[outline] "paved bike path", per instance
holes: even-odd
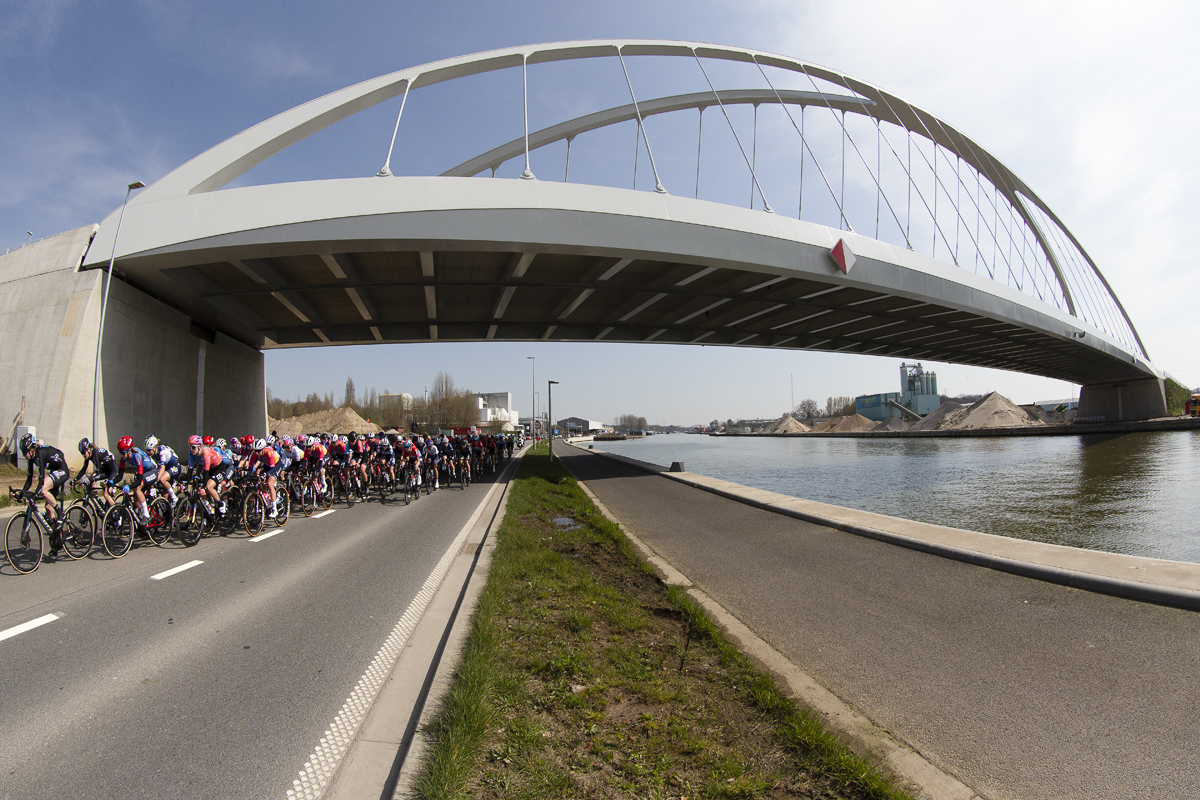
[[[1200,614],[1048,583],[900,547],[745,505],[583,450],[564,446],[557,454],[624,525],[696,585],[817,681],[948,773],[988,798],[1129,798],[1194,796],[1200,773],[1200,730],[1193,720],[1200,698],[1195,679],[1200,665]]]

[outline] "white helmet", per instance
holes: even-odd
[[[266,441],[261,438],[255,440],[253,444],[253,448],[255,451],[259,451],[263,450],[266,446]]]
[[[152,450],[157,447],[158,443],[158,439],[153,435],[148,435],[144,441],[144,446],[147,451]]]

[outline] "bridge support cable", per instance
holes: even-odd
[[[868,161],[854,140],[850,135],[845,123],[845,109],[842,109],[841,119],[839,120],[842,130],[844,138],[842,144],[842,158],[843,204],[844,199],[845,159],[845,140],[848,139],[855,150],[867,171],[876,185],[879,196],[883,196],[898,226],[900,226],[898,217],[883,192],[881,182],[881,165],[878,172],[872,170]],[[827,95],[820,87],[812,76],[801,63],[800,66],[801,70],[809,80],[815,90],[837,120],[837,115],[835,110]],[[764,78],[770,85],[770,81],[761,65],[755,56],[755,62]],[[855,96],[860,96],[848,83],[843,81],[841,85]],[[870,114],[864,109],[863,113],[872,118],[876,123],[878,129],[880,121],[872,114]],[[912,249],[911,244],[906,233],[906,244]],[[774,89],[773,84],[771,84],[772,91]],[[877,220],[877,230],[878,228],[878,218]],[[849,230],[853,230],[852,225]],[[844,211],[842,216],[845,217]],[[849,225],[848,219],[846,224]]]
[[[405,87],[396,121],[384,164],[377,174],[376,177],[390,177],[392,174],[390,170],[390,159],[392,155],[396,139],[401,118],[412,81],[410,80],[405,82]]]
[[[566,137],[566,154],[564,172],[564,183],[569,183],[569,173],[570,151],[574,136],[570,137]]]
[[[616,49],[634,106],[638,124],[639,136],[643,136],[643,120],[639,105],[625,64],[620,45]],[[667,193],[660,180],[656,167],[648,137],[645,140],[648,155],[655,178],[655,192],[662,194]]]
[[[733,134],[745,161],[751,173],[752,180],[763,202],[765,213],[775,213],[767,200],[744,148],[728,114],[727,110],[705,69],[696,51],[692,47],[692,54],[705,77],[716,100],[722,111]]]
[[[814,162],[834,201],[839,206],[839,212],[844,219],[845,215],[841,204],[828,179],[811,149],[804,135],[803,127],[805,106],[801,106],[801,125],[797,126],[795,121],[779,93],[763,69],[756,56],[751,55],[769,87],[775,95],[780,105],[784,110],[796,131],[800,136],[802,145],[800,179],[800,198],[798,214],[798,219],[801,215],[803,203],[803,177],[804,153],[807,152]],[[822,93],[822,97],[828,105],[827,100]],[[696,57],[697,63],[700,64],[698,56]],[[714,95],[717,93],[714,88]]]
[[[699,115],[697,146],[697,160],[694,198],[698,200],[698,194],[701,160],[702,131],[704,107],[698,107]]]
[[[524,146],[525,166],[520,178],[527,180],[536,179],[530,168],[529,149],[528,99],[527,82],[527,54],[522,54],[523,110],[524,134]]]

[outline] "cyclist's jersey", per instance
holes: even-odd
[[[366,455],[370,449],[369,443],[365,440],[357,440],[349,445],[352,455],[356,458],[361,460]]]
[[[391,443],[385,439],[381,439],[376,445],[375,452],[378,457],[384,459],[394,459],[395,451]]]
[[[319,441],[315,441],[307,448],[306,453],[308,460],[320,462],[325,458],[328,453],[327,448]]]
[[[158,464],[167,469],[172,475],[177,474],[180,467],[180,462],[175,452],[167,445],[160,444],[157,448],[157,452],[151,452],[150,455],[156,458]]]
[[[444,441],[438,446],[444,458],[448,458],[452,456],[454,452],[454,446],[448,441]]]
[[[189,468],[194,471],[198,468],[206,472],[210,472],[216,468],[224,466],[224,460],[222,456],[215,448],[205,446],[200,449],[199,453],[192,453],[189,457]]]
[[[401,454],[404,458],[415,459],[419,458],[420,454],[415,444],[409,443],[401,448]]]
[[[27,479],[23,490],[28,492],[33,482],[34,464],[38,466],[39,474],[38,481],[40,489],[48,472],[55,478],[56,487],[60,482],[56,473],[68,474],[64,454],[57,448],[50,446],[39,446],[33,459],[28,461]]]
[[[272,470],[280,464],[280,455],[272,448],[268,447],[254,453],[250,459],[250,468],[256,470],[261,466],[265,468],[268,472]]]
[[[336,460],[345,460],[348,456],[348,449],[346,444],[339,441],[332,445],[329,451],[329,455]]]
[[[78,479],[86,473],[89,465],[93,466],[97,478],[109,480],[115,480],[119,473],[116,460],[112,453],[102,448],[92,447],[92,457],[85,461],[75,478]]]
[[[431,442],[426,444],[422,452],[423,456],[431,460],[436,463],[440,457],[440,452],[436,446]]]
[[[305,456],[305,451],[297,445],[293,445],[290,449],[285,449],[285,455],[293,462],[298,462],[304,460]]]
[[[211,448],[219,457],[220,455],[223,465],[228,467],[233,465],[236,459],[233,453],[228,449],[214,446]]]
[[[129,452],[123,455],[118,469],[123,472],[127,463],[132,467],[136,475],[143,477],[150,472],[157,476],[158,468],[158,464],[149,455],[138,448],[131,448]]]

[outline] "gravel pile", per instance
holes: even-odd
[[[946,416],[939,429],[966,430],[1034,426],[1039,426],[1045,424],[1039,419],[1032,416],[1024,409],[994,391],[986,397],[967,408]]]
[[[834,417],[813,427],[812,432],[816,433],[839,432],[850,432],[870,430],[878,423],[857,413],[849,416]]]

